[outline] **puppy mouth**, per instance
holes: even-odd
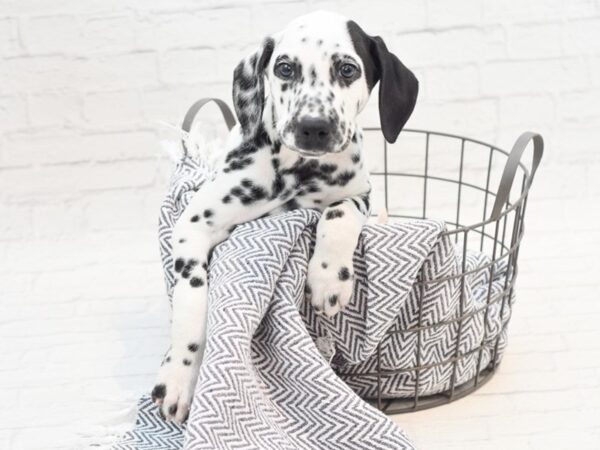
[[[301,156],[311,158],[316,158],[321,157],[326,154],[331,152],[326,150],[314,149],[303,149],[290,142],[287,141],[284,137],[280,135],[280,139],[284,146],[300,154]]]
[[[291,149],[297,152],[301,155],[307,157],[320,157],[324,155],[329,152],[317,150],[305,150],[297,148],[293,148]]]
[[[338,142],[334,148],[320,149],[305,149],[300,147],[295,143],[293,138],[291,139],[286,139],[285,133],[279,133],[279,138],[283,145],[291,150],[296,152],[300,154],[301,156],[311,158],[318,158],[328,154],[333,154],[340,153],[347,149],[350,143],[350,139],[345,139],[341,142]]]

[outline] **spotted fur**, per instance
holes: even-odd
[[[309,263],[305,294],[318,313],[332,316],[348,305],[352,292],[352,258],[360,231],[369,213],[370,182],[364,161],[362,133],[356,122],[357,116],[366,104],[373,86],[381,81],[379,104],[384,136],[393,143],[413,108],[418,86],[415,78],[385,46],[381,38],[368,36],[355,23],[333,13],[318,12],[297,19],[282,31],[265,39],[256,51],[242,60],[234,70],[233,93],[234,107],[239,121],[218,161],[216,177],[198,190],[176,225],[173,233],[174,275],[173,310],[171,350],[160,370],[152,396],[166,418],[182,422],[187,416],[206,340],[205,336],[209,261],[211,249],[227,237],[238,224],[264,216],[298,208],[316,208],[324,213],[316,228],[316,244]]]

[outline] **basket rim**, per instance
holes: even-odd
[[[450,236],[471,231],[495,223],[499,223],[503,218],[516,209],[522,206],[528,195],[532,182],[531,173],[522,161],[518,161],[518,165],[523,171],[525,178],[525,183],[519,197],[513,203],[507,202],[508,207],[504,209],[500,215],[495,219],[491,217],[474,224],[458,226],[454,229],[445,231],[440,234],[443,236]],[[463,143],[468,142],[473,143],[488,148],[493,152],[495,151],[504,155],[508,158],[510,153],[496,146],[483,141],[460,135],[446,132],[415,128],[404,128],[401,132],[424,134],[427,138],[431,135],[457,139]],[[363,131],[381,131],[381,127],[371,126],[369,127],[363,127]],[[487,189],[480,188],[487,193],[497,198],[497,191],[493,192]],[[384,138],[384,149],[387,150],[388,143]]]

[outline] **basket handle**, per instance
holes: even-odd
[[[530,141],[533,141],[533,157],[530,176],[528,182],[527,189],[531,184],[542,157],[544,143],[541,135],[534,132],[523,132],[516,141],[510,153],[503,171],[492,212],[489,220],[494,221],[498,220],[504,207],[508,201],[515,176],[524,151],[527,147]]]
[[[228,128],[230,130],[236,125],[236,121],[231,110],[223,100],[216,98],[210,98],[209,97],[200,99],[190,106],[185,116],[182,125],[182,129],[189,134],[194,120],[197,114],[203,106],[212,101],[218,106]],[[182,145],[187,156],[187,148],[184,139],[182,139]]]

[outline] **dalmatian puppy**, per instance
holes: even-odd
[[[236,225],[263,216],[301,208],[316,208],[323,212],[317,226],[315,250],[308,267],[306,295],[317,312],[331,317],[345,307],[351,299],[353,282],[353,255],[361,229],[369,214],[369,176],[363,160],[361,131],[356,124],[357,116],[367,103],[372,88],[379,82],[379,108],[382,131],[387,141],[394,142],[414,108],[418,91],[417,78],[388,50],[382,38],[368,36],[356,23],[334,13],[316,12],[296,19],[282,31],[266,38],[257,50],[239,63],[233,76],[233,101],[239,124],[232,130],[228,147],[223,149],[215,179],[202,185],[177,223],[172,238],[176,284],[174,288],[171,348],[160,369],[152,397],[168,420],[184,421],[188,414],[206,340],[207,274],[209,253],[214,246],[225,239]]]

